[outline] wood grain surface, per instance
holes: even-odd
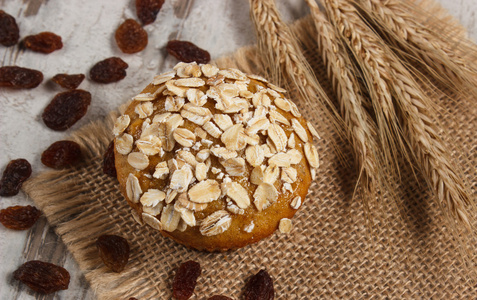
[[[36,89],[25,91],[0,90],[0,154],[0,166],[2,170],[10,160],[22,157],[32,162],[33,175],[46,170],[39,162],[40,153],[54,141],[67,137],[70,131],[78,128],[92,120],[103,117],[120,104],[137,93],[151,80],[152,76],[173,66],[177,61],[165,53],[164,46],[169,39],[182,39],[191,41],[208,50],[214,58],[233,52],[236,48],[255,43],[255,38],[248,11],[248,1],[226,0],[167,0],[154,24],[146,26],[149,36],[149,45],[143,53],[125,56],[117,49],[112,34],[120,22],[127,18],[135,18],[134,0],[0,0],[0,8],[16,17],[22,36],[43,31],[52,31],[62,35],[65,47],[57,53],[46,55],[26,51],[17,46],[7,48],[0,47],[1,65],[17,65],[42,70],[45,76],[45,82]],[[0,227],[0,299],[18,300],[31,299],[95,299],[94,295],[65,246],[42,216],[31,230],[18,232]],[[86,81],[79,87],[90,91],[93,96],[93,102],[86,116],[67,132],[53,132],[43,125],[40,116],[43,109],[55,94],[61,91],[47,80],[58,73],[87,73],[93,63],[110,56],[120,56],[129,63],[128,76],[122,83],[105,86]],[[38,295],[11,278],[11,274],[22,262],[37,259],[61,265],[70,271],[72,278],[69,289],[50,295]],[[477,1],[459,0],[437,0],[464,25],[472,39],[477,40]],[[293,21],[309,13],[304,0],[277,0],[281,11],[287,21]],[[33,203],[21,192],[18,196],[0,199],[0,209],[19,204],[24,205]]]

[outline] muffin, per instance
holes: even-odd
[[[140,94],[133,98],[114,126],[115,163],[121,191],[131,207],[136,220],[159,231],[164,235],[188,247],[209,251],[222,251],[239,248],[258,241],[270,235],[278,228],[283,232],[289,232],[291,228],[291,219],[302,204],[319,163],[317,151],[312,141],[319,138],[314,127],[301,116],[295,104],[286,98],[286,90],[276,86],[259,76],[246,74],[236,69],[219,69],[211,64],[178,63],[172,71],[157,76]]]

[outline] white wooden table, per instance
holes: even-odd
[[[101,118],[120,104],[139,92],[156,74],[173,66],[177,60],[167,55],[164,47],[168,40],[177,38],[190,41],[209,51],[213,59],[229,53],[242,46],[252,44],[255,40],[253,26],[249,18],[248,1],[228,0],[167,0],[154,23],[145,27],[149,35],[149,44],[142,53],[129,55],[121,53],[115,44],[113,34],[118,25],[126,18],[136,18],[133,0],[0,0],[0,8],[17,18],[21,36],[46,31],[52,31],[62,36],[64,43],[63,49],[48,55],[20,50],[17,46],[8,48],[0,47],[0,65],[16,65],[41,70],[46,78],[36,89],[15,91],[0,88],[0,171],[11,159],[26,158],[32,165],[34,175],[46,169],[40,162],[40,155],[50,144],[67,136],[72,131],[93,120]],[[93,294],[70,254],[42,217],[31,230],[17,232],[0,227],[0,299],[95,299]],[[41,120],[41,113],[53,96],[62,90],[47,81],[57,73],[87,73],[93,63],[111,56],[121,56],[129,65],[128,76],[118,83],[104,85],[96,84],[86,79],[79,87],[92,92],[93,100],[86,116],[67,132],[55,132],[44,126]],[[11,274],[21,263],[34,259],[49,261],[63,266],[70,271],[72,279],[68,290],[45,296],[39,296],[12,279]],[[477,40],[477,0],[437,0],[466,27],[472,39]],[[303,0],[278,0],[281,11],[287,21],[293,21],[307,14],[307,8]],[[0,209],[13,205],[25,205],[33,203],[21,192],[18,196],[0,199]]]

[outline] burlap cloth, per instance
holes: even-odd
[[[119,192],[117,180],[102,174],[102,156],[111,138],[110,130],[112,122],[109,118],[86,126],[73,134],[72,139],[83,145],[87,159],[84,164],[71,170],[44,173],[26,183],[24,189],[41,209],[74,256],[99,299],[127,299],[132,296],[142,299],[171,299],[172,281],[176,269],[182,261],[193,260],[200,262],[203,271],[198,281],[193,299],[205,299],[215,294],[227,295],[236,299],[240,298],[247,278],[261,269],[267,269],[273,278],[277,299],[329,299],[333,298],[356,299],[476,299],[477,292],[468,269],[464,265],[431,193],[422,178],[414,178],[410,170],[404,171],[398,192],[400,200],[398,205],[385,197],[379,197],[377,203],[371,210],[375,212],[372,227],[366,226],[364,210],[359,199],[352,199],[357,175],[348,144],[337,138],[329,121],[324,117],[311,119],[317,107],[299,107],[304,115],[309,118],[323,137],[317,144],[321,159],[317,180],[313,183],[308,197],[294,219],[295,227],[291,234],[276,234],[258,243],[233,252],[207,253],[190,250],[166,238],[147,226],[140,226],[132,218],[129,207]],[[444,139],[453,151],[452,155],[461,165],[475,195],[477,152],[477,107],[474,99],[463,99],[456,95],[449,99],[437,90],[435,101],[443,108],[438,112]],[[120,275],[109,271],[98,258],[95,241],[98,236],[107,233],[121,235],[129,240],[131,247],[131,258],[126,268]],[[294,25],[295,32],[304,42],[304,50],[319,80],[331,95],[330,84],[316,49],[314,27],[308,18]],[[237,66],[246,72],[262,74],[264,66],[254,47],[239,50],[234,56],[216,62],[222,66]],[[332,144],[337,145],[348,163],[342,163]],[[475,250],[477,245],[474,239],[469,246]],[[301,106],[300,98],[291,97]]]

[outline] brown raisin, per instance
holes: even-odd
[[[26,262],[22,265],[13,273],[13,277],[25,284],[33,290],[40,293],[47,294],[62,290],[67,290],[70,280],[70,275],[68,271],[62,267],[49,263],[35,260]]]
[[[66,130],[72,126],[85,115],[91,102],[91,95],[89,92],[82,90],[72,90],[63,92],[56,95],[45,109],[42,115],[42,118],[46,126],[53,130],[60,131]]]
[[[210,300],[233,300],[233,299],[226,296],[220,295],[215,295],[207,299]]]
[[[78,164],[82,158],[81,147],[77,143],[72,141],[62,140],[63,141],[58,141],[49,146],[41,155],[41,162],[46,166],[56,169],[61,169]]]
[[[64,88],[69,89],[76,89],[81,83],[84,80],[85,76],[84,74],[56,74],[52,79],[52,81]]]
[[[115,140],[111,141],[103,157],[103,173],[112,177],[117,178],[117,174],[115,165],[114,148],[114,141]]]
[[[179,60],[187,63],[194,62],[206,64],[210,61],[210,55],[207,51],[200,48],[191,42],[175,40],[168,41],[167,48],[169,54],[175,57]]]
[[[122,237],[115,235],[102,235],[97,239],[96,243],[99,253],[100,258],[107,267],[113,271],[118,273],[122,271],[127,263],[129,259],[129,254],[130,250],[129,245],[126,239]]]
[[[130,297],[129,300],[136,300],[138,299],[134,297]]]
[[[0,44],[7,47],[15,45],[19,39],[19,30],[18,26],[14,17],[8,14],[4,11],[0,9]]]
[[[147,32],[143,29],[139,23],[132,19],[126,19],[117,29],[115,33],[115,39],[118,46],[123,53],[131,54],[139,52],[145,49],[148,43],[148,37]]]
[[[23,40],[23,45],[27,48],[33,51],[47,54],[60,49],[63,47],[62,38],[54,33],[50,32],[42,32],[35,35],[26,36]]]
[[[21,89],[29,89],[37,87],[43,80],[43,74],[39,71],[31,69],[14,66],[5,66],[0,68],[0,87],[5,87]]]
[[[11,206],[7,208],[0,211],[0,223],[7,228],[15,230],[25,230],[30,228],[36,223],[42,212],[35,207],[29,205],[27,206]]]
[[[118,57],[111,57],[97,63],[91,68],[90,73],[90,78],[94,81],[100,83],[110,83],[119,81],[126,77],[126,69],[128,68],[128,64]]]
[[[245,287],[244,298],[246,300],[270,300],[274,299],[274,292],[273,281],[269,274],[268,274],[266,270],[260,270],[259,272],[250,278]]]
[[[147,25],[153,23],[156,19],[156,17],[162,7],[163,3],[164,5],[164,0],[136,0],[136,9],[137,15],[139,19],[142,23],[143,25]]]
[[[31,176],[32,170],[30,163],[24,159],[17,159],[9,162],[4,171],[2,177],[0,181],[0,196],[4,197],[17,195],[21,187],[23,182]]]
[[[190,298],[193,294],[197,281],[197,280],[201,273],[201,268],[199,263],[192,261],[188,261],[181,264],[178,269],[175,275],[173,282],[173,298],[180,300],[186,300]]]

